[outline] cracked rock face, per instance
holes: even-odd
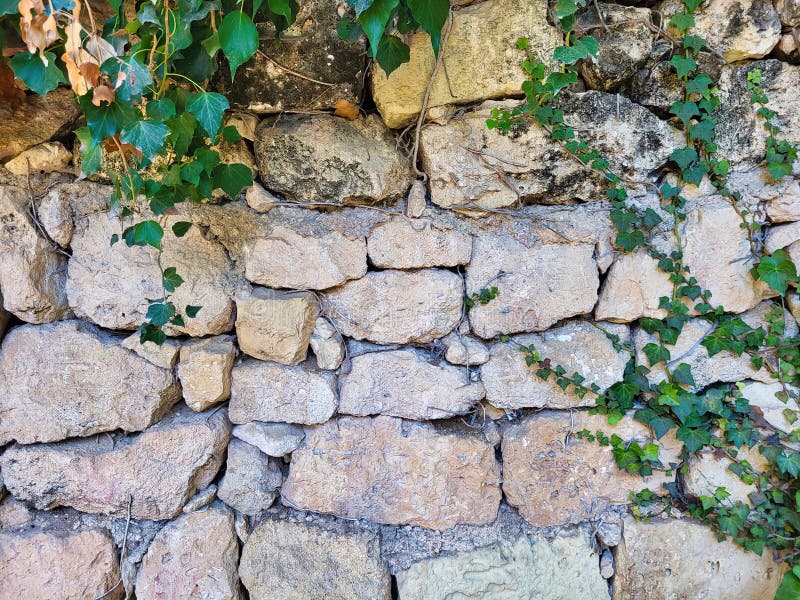
[[[52,442],[72,437],[83,437],[111,430],[141,431],[158,421],[181,398],[181,390],[171,369],[160,368],[124,348],[122,339],[85,322],[71,320],[39,326],[25,325],[11,330],[6,336],[0,349],[0,445],[15,440],[21,443]]]
[[[225,504],[246,515],[256,515],[260,512],[269,508],[274,502],[283,479],[278,461],[265,455],[257,448],[238,439],[234,439],[229,443],[225,474],[220,483],[217,495]]]

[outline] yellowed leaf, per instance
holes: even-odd
[[[348,101],[340,98],[334,105],[334,114],[337,116],[352,120],[356,119],[359,115],[359,107]]]
[[[115,100],[115,94],[114,89],[109,86],[105,85],[100,85],[93,89],[92,103],[96,106],[100,106],[101,102],[104,101],[111,103]]]

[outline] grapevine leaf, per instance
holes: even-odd
[[[258,48],[258,32],[250,17],[242,11],[233,11],[224,17],[218,31],[219,43],[228,60],[232,80],[239,66],[251,58]]]

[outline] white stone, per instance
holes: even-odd
[[[368,255],[371,261],[377,268],[412,269],[441,266],[450,267],[469,263],[472,250],[472,239],[469,235],[443,228],[431,219],[397,219],[375,226],[367,240]]]
[[[180,349],[180,362],[178,366],[178,375],[181,383],[186,404],[195,411],[201,412],[214,405],[227,400],[230,394],[231,378],[231,371],[236,354],[236,350],[232,336],[219,336],[186,342]]]

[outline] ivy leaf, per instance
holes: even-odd
[[[381,39],[392,12],[398,6],[399,0],[373,0],[368,7],[363,9],[359,13],[357,7],[357,19],[368,39],[370,44],[370,53],[373,58],[377,58],[377,52]],[[366,4],[366,1],[359,4]]]
[[[92,135],[92,139],[99,143],[110,137],[114,136],[136,121],[139,114],[133,106],[125,102],[104,103],[100,106],[95,106],[87,94],[79,98],[79,104],[86,118],[87,125]]]
[[[224,113],[229,107],[229,103],[227,99],[220,94],[212,92],[200,92],[192,95],[186,104],[186,108],[198,121],[213,142],[221,127]]]
[[[684,123],[688,123],[692,117],[699,116],[700,114],[697,104],[693,102],[674,102],[670,108],[670,113],[678,117]]]
[[[667,417],[655,417],[648,422],[653,431],[656,439],[660,439],[671,429],[675,426],[675,422],[671,419]]]
[[[663,361],[669,361],[670,357],[669,349],[654,343],[649,343],[644,346],[643,350],[648,359],[650,367]]]
[[[681,363],[673,372],[672,374],[674,381],[693,387],[695,386],[695,381],[691,372],[691,367],[686,363]]]
[[[689,452],[694,453],[710,443],[712,438],[710,433],[704,429],[692,428],[681,426],[676,433],[676,437],[683,442]]]
[[[184,281],[177,271],[175,267],[167,267],[163,273],[163,285],[166,291],[170,293],[174,292]]]
[[[102,162],[102,147],[94,140],[88,127],[82,127],[75,131],[76,136],[81,145],[81,171],[86,175],[90,175],[97,172],[101,168]]]
[[[228,60],[232,81],[239,66],[249,60],[255,53],[258,48],[258,32],[250,17],[242,11],[229,12],[223,19],[218,30],[219,43]],[[272,1],[269,6],[272,10]]]
[[[352,42],[358,40],[364,33],[360,25],[354,21],[346,17],[342,17],[337,24],[337,33],[341,40]]]
[[[778,467],[782,473],[787,473],[796,479],[800,474],[800,453],[793,452],[788,455],[782,453],[777,456],[777,463]]]
[[[556,19],[560,20],[565,17],[573,15],[578,11],[578,3],[574,0],[558,0],[554,11],[554,15]]]
[[[163,230],[158,222],[152,220],[148,220],[136,224],[128,230],[133,232],[132,234],[124,237],[128,246],[138,245],[139,246],[149,245],[157,249],[161,249],[161,241],[163,237]]]
[[[792,165],[787,162],[768,162],[766,168],[769,173],[774,180],[777,181],[792,174]]]
[[[146,342],[152,342],[160,346],[166,341],[166,334],[157,326],[150,323],[144,323],[140,329],[140,343],[144,344]]]
[[[578,80],[577,73],[570,71],[563,73],[556,71],[549,74],[545,83],[545,84],[552,92],[555,97],[558,93],[563,89],[577,82]]]
[[[24,52],[15,55],[9,60],[9,64],[15,76],[24,82],[27,87],[37,94],[43,96],[57,88],[60,83],[68,83],[63,74],[56,64],[56,56],[50,52],[45,52],[44,55],[47,60],[47,66],[38,54],[32,54],[28,52]]]
[[[697,63],[691,58],[684,57],[679,55],[674,55],[669,62],[669,63],[676,71],[677,76],[682,79],[690,73],[697,69]]]
[[[253,185],[252,172],[248,167],[240,163],[227,164],[223,163],[216,166],[213,171],[212,181],[215,188],[221,188],[230,198],[234,198],[243,188]]]
[[[449,0],[407,0],[407,4],[413,17],[430,36],[435,55],[438,55],[442,28],[443,28],[448,16],[450,7]]]
[[[19,4],[17,0],[0,0],[0,16],[11,14],[16,14],[18,11],[18,4]]]
[[[132,145],[142,152],[143,160],[146,164],[152,161],[153,158],[157,156],[165,144],[167,137],[170,132],[168,126],[157,121],[147,120],[137,121],[132,125],[123,130],[120,138],[122,142]]]
[[[187,305],[185,309],[185,311],[186,315],[190,318],[194,318],[198,314],[202,307],[200,306]]]
[[[174,304],[170,302],[165,303],[161,302],[156,302],[149,305],[145,318],[153,325],[158,326],[164,326],[175,315],[176,311]]]
[[[410,49],[399,37],[392,35],[384,35],[381,39],[378,49],[376,59],[380,66],[388,76],[403,63],[409,62],[410,58]]]
[[[800,596],[800,578],[792,571],[787,571],[784,575],[774,597],[774,600],[797,600]]]
[[[167,120],[170,131],[167,141],[171,144],[177,159],[185,156],[191,144],[197,124],[197,119],[190,112],[183,112]]]
[[[682,35],[695,26],[695,21],[693,15],[686,13],[677,13],[670,18],[669,25],[676,28],[679,32]]]
[[[687,81],[685,87],[687,93],[696,93],[702,95],[707,94],[710,86],[714,81],[706,74],[700,74],[695,77]]]
[[[764,281],[774,290],[782,296],[785,296],[790,282],[798,282],[798,277],[796,267],[784,250],[780,249],[770,255],[762,257],[756,269],[758,278]]]
[[[644,233],[640,230],[636,229],[630,232],[622,232],[618,233],[615,239],[615,244],[624,250],[629,252],[638,247],[644,245],[645,241]]]
[[[138,103],[141,99],[145,87],[153,83],[151,73],[146,66],[133,56],[113,57],[106,60],[100,68],[101,72],[107,75],[112,85],[116,85],[120,80],[120,74],[122,74],[121,82],[115,89],[115,97],[120,100],[131,103]]]
[[[685,148],[675,149],[670,155],[670,159],[674,161],[682,169],[687,168],[693,161],[697,160],[698,156],[697,152],[694,148],[686,147]]]
[[[173,234],[177,237],[183,237],[189,230],[194,223],[186,221],[181,221],[175,223],[172,227]]]
[[[568,66],[597,53],[599,46],[595,38],[588,35],[587,37],[576,39],[572,46],[561,46],[555,49],[552,57],[556,60],[562,62]]]
[[[657,225],[662,222],[662,218],[651,208],[647,208],[644,215],[643,222],[647,228],[651,229]]]
[[[147,116],[158,121],[164,122],[172,118],[176,115],[176,108],[174,102],[166,97],[162,99],[149,101],[146,106],[146,112]]]

